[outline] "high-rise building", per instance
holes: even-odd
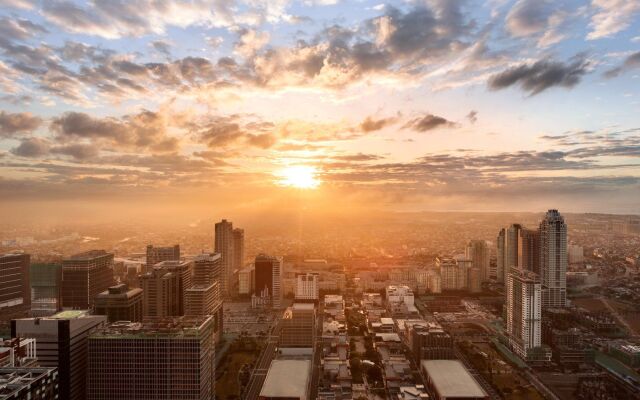
[[[208,400],[213,398],[215,370],[214,356],[215,348],[213,337],[213,318],[209,316],[196,318],[185,317],[141,323],[116,322],[96,332],[88,338],[87,395],[87,400],[112,400],[127,399],[146,400],[165,399]]]
[[[185,294],[186,300],[185,315],[193,317],[214,316],[223,304],[220,296],[219,287],[217,282],[213,282],[208,284],[194,284],[191,288],[187,289]]]
[[[31,304],[31,294],[29,270],[30,262],[30,254],[6,254],[0,256],[0,315],[4,318],[8,319],[29,311]]]
[[[151,271],[140,276],[140,283],[143,290],[143,313],[145,318],[165,318],[171,316],[179,316],[184,315],[186,289],[192,287],[192,261],[179,261],[172,260],[161,262],[155,265]]]
[[[499,232],[496,239],[496,278],[498,282],[504,282],[505,274],[506,264],[506,229],[502,228]]]
[[[507,277],[512,267],[519,267],[519,239],[521,235],[521,232],[524,228],[519,224],[512,224],[506,229],[505,248],[505,260],[503,274],[504,273],[503,282],[507,282]]]
[[[300,273],[296,275],[296,280],[295,299],[298,300],[315,301],[316,303],[319,299],[319,287],[318,283],[319,279],[319,275],[316,273]]]
[[[203,288],[204,291],[200,293],[193,293],[189,295],[192,299],[192,310],[200,295],[204,303],[208,303],[211,291],[213,291],[213,309],[209,311],[214,318],[214,334],[217,342],[221,340],[223,327],[223,299],[221,281],[223,271],[222,270],[221,255],[217,253],[202,253],[193,258],[193,266],[194,270],[193,277],[193,286]],[[212,284],[214,288],[209,288]],[[189,311],[192,313],[196,311]]]
[[[180,252],[180,246],[176,244],[177,245],[165,247],[155,247],[152,245],[148,245],[146,249],[146,262],[144,272],[148,272],[155,265],[161,262],[166,261],[176,261],[180,260],[181,253]]]
[[[482,290],[482,274],[480,268],[475,267],[471,267],[468,271],[468,288],[471,293],[480,293]]]
[[[55,368],[13,367],[4,367],[0,369],[0,400],[30,400],[34,399],[45,400],[53,400],[61,398],[59,394],[58,372]]]
[[[220,286],[223,277],[222,262],[221,254],[216,253],[201,253],[192,258],[193,264],[193,284],[207,284],[215,282],[219,282]]]
[[[285,311],[283,318],[279,347],[284,348],[307,348],[312,349],[314,346],[316,327],[315,323],[316,317],[315,304],[311,303],[295,303]]]
[[[177,287],[177,276],[166,269],[159,267],[153,267],[152,270],[144,274],[139,276],[139,282],[143,292],[143,318],[165,318],[169,316],[173,316],[177,307],[175,303]]]
[[[582,246],[573,244],[568,246],[568,262],[571,264],[577,263],[576,264],[585,262],[584,261],[584,250]]]
[[[232,278],[235,266],[234,263],[234,245],[233,224],[225,219],[215,224],[215,252],[221,254],[222,272],[222,278],[220,282],[224,298],[232,295]]]
[[[63,308],[85,310],[91,308],[94,303],[95,296],[99,293],[106,290],[114,283],[113,272],[113,267],[114,255],[103,250],[93,250],[86,252],[74,255],[63,261],[62,272],[62,304]]]
[[[540,261],[539,263],[540,250],[539,233],[537,230],[525,229],[524,228],[520,230],[518,240],[518,262],[517,266],[531,271],[539,275],[540,273]]]
[[[245,253],[244,240],[245,238],[244,229],[239,228],[235,228],[233,231],[233,240],[234,268],[238,270],[244,268],[244,261]]]
[[[50,317],[17,319],[11,321],[11,337],[26,337],[35,339],[38,362],[41,367],[57,367],[59,376],[59,399],[72,400],[86,400],[87,338],[92,330],[106,322],[106,316],[88,315],[86,311],[75,310],[62,312]]]
[[[541,294],[541,284],[538,276],[533,272],[520,268],[513,267],[508,277],[506,288],[506,332],[510,346],[517,355],[526,360],[532,358],[532,350],[540,347],[542,343],[541,316],[542,299]]]
[[[238,272],[238,295],[251,295],[254,291],[254,283],[255,279],[254,275],[255,273],[255,269],[253,264],[242,269]]]
[[[567,256],[567,227],[561,214],[556,210],[549,210],[540,224],[540,267],[542,282],[542,303],[544,308],[560,308],[566,306],[566,274],[568,261]]]
[[[255,259],[254,265],[255,269],[255,292],[260,297],[270,297],[273,308],[278,308],[281,306],[282,298],[282,259],[271,256],[260,254]]]
[[[448,290],[463,290],[468,289],[468,275],[471,262],[468,260],[457,260],[453,258],[440,258],[439,256],[436,260],[436,266],[440,272],[441,284],[441,290],[445,291]]]
[[[143,290],[139,288],[133,288],[129,289],[127,285],[122,283],[117,285],[109,287],[108,290],[98,294],[95,300],[95,315],[106,315],[109,322],[124,321],[138,322],[143,320]]]
[[[472,267],[479,268],[482,282],[488,282],[490,279],[490,251],[486,241],[484,240],[470,240],[465,249],[465,258],[472,261]]]
[[[31,293],[31,308],[32,316],[47,316],[52,315],[61,310],[61,296],[62,274],[62,268],[61,264],[31,264],[30,269]]]

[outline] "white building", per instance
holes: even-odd
[[[507,312],[506,327],[506,333],[511,349],[523,359],[528,360],[532,355],[531,350],[541,347],[541,328],[542,290],[539,277],[533,272],[513,267],[507,278],[506,297],[506,308]]]
[[[540,224],[540,266],[542,285],[542,302],[544,308],[561,308],[566,306],[566,276],[568,260],[567,253],[567,226],[558,210],[549,210]]]
[[[583,263],[584,261],[584,251],[583,247],[578,245],[573,244],[568,246],[568,262],[571,264],[576,264]]]
[[[319,279],[319,275],[316,273],[306,273],[302,274],[296,274],[296,279],[295,300],[311,300],[315,301],[319,300],[319,287],[318,283]]]
[[[392,315],[401,314],[412,314],[417,312],[414,302],[414,294],[411,288],[407,286],[392,286],[394,285],[386,287],[386,296],[387,308]]]

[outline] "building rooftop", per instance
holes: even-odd
[[[260,393],[260,397],[275,398],[294,398],[307,399],[308,387],[310,378],[311,364],[311,360],[273,360],[268,371],[266,378]]]
[[[293,303],[292,308],[292,309],[297,310],[314,310],[315,308],[315,304],[311,303]]]
[[[435,389],[441,398],[483,398],[488,397],[486,393],[459,360],[422,360],[421,365],[426,372]]]
[[[14,395],[42,377],[48,375],[57,374],[56,368],[37,368],[33,367],[25,368],[10,368],[6,367],[4,368],[0,368],[0,399],[14,398]]]
[[[123,338],[150,339],[161,337],[169,337],[173,338],[186,337],[197,337],[203,329],[205,324],[211,321],[213,317],[209,316],[203,317],[182,317],[170,318],[140,322],[119,321],[108,325],[92,334],[90,337],[96,339],[119,339]]]
[[[46,318],[51,319],[71,319],[80,318],[85,316],[89,316],[89,310],[65,310],[67,311],[62,311],[52,316]]]
[[[191,261],[181,260],[167,260],[158,263],[154,265],[154,269],[156,267],[182,267],[191,264]]]
[[[66,259],[67,260],[73,260],[77,261],[84,260],[89,260],[107,255],[110,254],[103,250],[92,250],[81,253],[80,253],[73,255]]]

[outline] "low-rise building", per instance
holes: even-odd
[[[56,368],[48,368],[44,367],[38,368],[26,368],[19,367],[15,368],[0,368],[0,400],[30,400],[34,399],[45,400],[53,400],[60,399],[58,388],[58,372]]]
[[[435,400],[445,400],[449,399],[462,400],[476,400],[489,399],[488,395],[480,385],[459,360],[423,360],[421,363],[421,371],[432,395]]]
[[[311,360],[279,360],[277,359],[272,361],[258,398],[260,400],[310,400],[309,393],[309,389],[311,373]]]

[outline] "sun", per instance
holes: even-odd
[[[276,173],[279,178],[278,182],[280,185],[304,189],[315,189],[320,183],[316,176],[317,172],[316,168],[312,166],[296,165],[298,166],[289,166]]]

